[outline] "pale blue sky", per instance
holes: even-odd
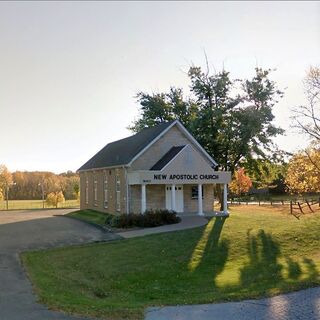
[[[204,65],[204,48],[211,66],[219,70],[223,64],[233,77],[250,77],[256,65],[266,68],[278,68],[273,77],[282,89],[287,87],[285,96],[275,109],[276,123],[289,130],[290,107],[304,103],[302,80],[309,65],[320,65],[320,2],[144,2],[0,2],[0,133],[0,163],[4,163],[12,170],[47,170],[58,172],[77,169],[108,142],[128,136],[130,132],[126,128],[137,115],[137,105],[133,96],[139,91],[149,91],[166,90],[172,85],[188,87],[188,80],[185,72],[191,63]],[[305,145],[305,138],[289,131],[287,135],[276,140],[282,148],[292,152]]]

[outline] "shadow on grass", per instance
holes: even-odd
[[[240,281],[243,286],[246,286],[258,283],[265,282],[272,284],[276,283],[282,280],[282,276],[281,272],[283,267],[279,262],[278,264],[278,259],[281,253],[280,248],[278,243],[272,239],[271,235],[264,232],[264,230],[260,230],[257,236],[252,236],[248,230],[247,237],[247,249],[249,258],[249,262],[240,269]]]
[[[203,272],[205,268],[213,277],[213,282],[215,286],[215,279],[223,270],[227,260],[229,251],[229,241],[224,239],[219,242],[220,238],[224,223],[225,223],[226,217],[217,217],[211,219],[207,225],[192,254],[188,267],[191,272]]]
[[[258,287],[263,285],[265,288],[274,287],[281,283],[285,284],[287,280],[297,280],[303,275],[301,264],[290,257],[286,257],[286,265],[281,264],[278,260],[281,255],[281,251],[279,243],[272,238],[271,234],[266,233],[264,230],[260,230],[256,236],[252,236],[249,229],[247,236],[247,247],[249,262],[240,269],[240,284],[245,287],[252,286]],[[307,276],[306,281],[317,281],[319,278],[319,273],[313,260],[308,258],[303,258],[303,263],[307,271]],[[287,279],[284,278],[282,271],[286,269],[287,271]]]

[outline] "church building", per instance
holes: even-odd
[[[224,192],[224,211],[219,213],[227,216],[227,185],[231,179],[230,172],[213,170],[217,164],[180,122],[177,120],[163,123],[151,128],[147,128],[134,135],[108,144],[81,167],[78,171],[80,175],[80,209],[92,209],[103,212],[114,213],[143,213],[149,209],[166,209],[173,210],[179,213],[197,213],[201,215],[215,211],[214,205],[214,184],[222,184]]]

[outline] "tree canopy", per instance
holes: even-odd
[[[79,178],[78,174],[71,171],[65,173],[57,174],[50,172],[44,172],[36,171],[32,172],[24,171],[16,171],[11,174],[4,165],[0,165],[0,201],[4,196],[6,188],[6,182],[10,187],[10,199],[25,200],[42,199],[42,187],[45,194],[46,195],[52,192],[62,191],[67,200],[79,198]]]
[[[310,142],[314,145],[320,146],[320,68],[315,66],[311,66],[307,72],[304,81],[304,86],[307,103],[304,105],[299,106],[294,109],[294,113],[293,117],[294,125],[297,128],[310,139]]]
[[[310,192],[320,192],[320,151],[316,149],[312,149],[307,152],[309,153],[301,152],[296,154],[291,158],[289,162],[288,167],[286,178],[286,184],[290,193],[296,193],[300,194]]]
[[[220,169],[234,172],[241,161],[246,158],[269,158],[277,155],[278,151],[271,138],[283,133],[282,129],[275,126],[272,122],[274,118],[272,111],[273,107],[283,95],[274,82],[269,79],[271,70],[255,69],[255,74],[252,79],[236,80],[231,79],[229,72],[224,70],[212,75],[208,71],[204,72],[200,67],[191,66],[188,75],[190,82],[190,90],[189,95],[185,96],[181,88],[171,87],[168,93],[151,93],[139,92],[136,97],[139,104],[141,113],[139,118],[134,122],[130,129],[136,132],[163,122],[177,119],[181,121],[218,164]]]
[[[250,177],[245,174],[245,169],[243,168],[239,168],[235,173],[233,178],[230,184],[230,191],[235,195],[240,196],[248,192],[252,186],[252,182],[250,178]]]

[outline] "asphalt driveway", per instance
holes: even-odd
[[[36,297],[32,292],[32,287],[23,268],[20,261],[19,254],[23,251],[69,245],[79,244],[97,241],[112,240],[120,237],[116,235],[104,232],[92,226],[77,220],[54,216],[56,215],[62,215],[73,210],[60,210],[8,211],[10,212],[0,211],[0,310],[0,319],[11,320],[46,320],[57,319],[61,320],[82,319],[86,318],[66,315],[62,313],[49,310],[43,305],[36,302]]]

